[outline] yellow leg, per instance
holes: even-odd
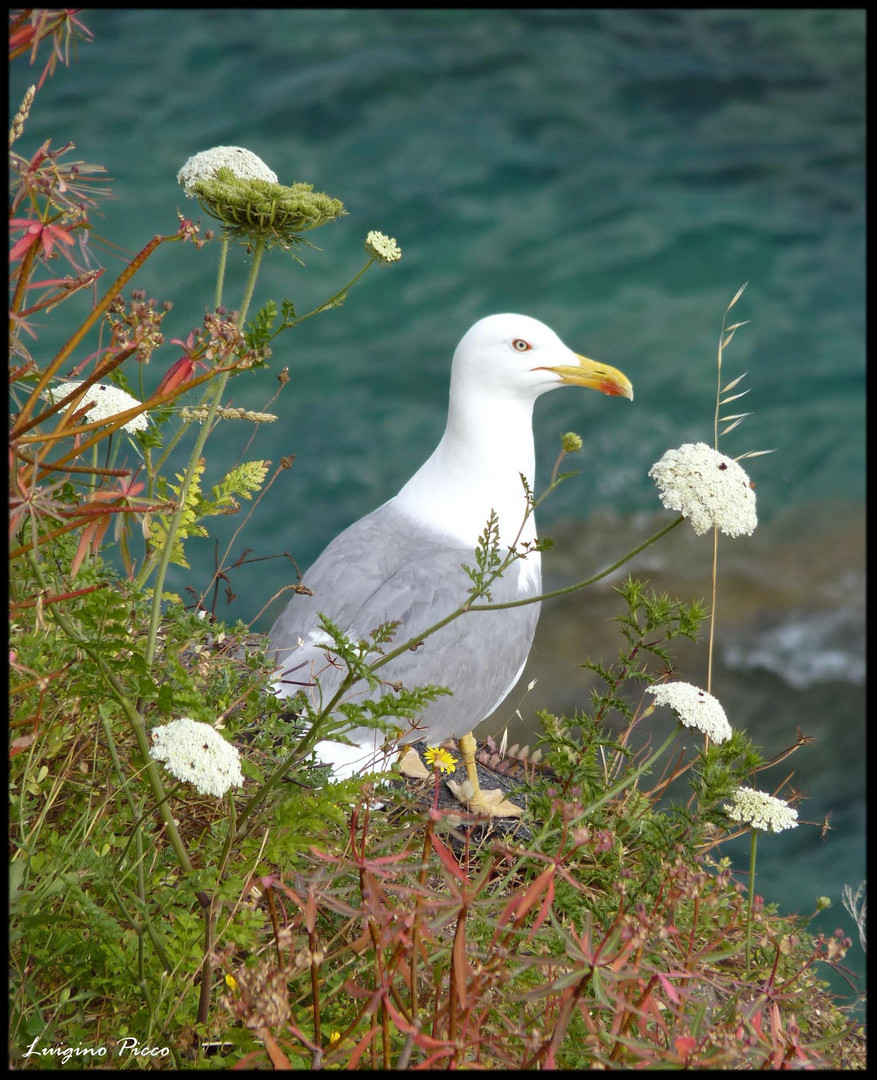
[[[468,780],[474,791],[479,792],[480,788],[475,761],[475,755],[477,751],[477,743],[472,732],[462,736],[458,741],[458,744],[462,759],[462,762],[465,768]]]
[[[500,789],[486,790],[482,789],[479,782],[475,762],[477,743],[471,731],[458,740],[462,761],[466,771],[467,781],[464,786],[449,780],[448,786],[457,798],[466,804],[471,811],[499,817],[521,817],[523,813],[522,809],[504,798],[504,793]]]

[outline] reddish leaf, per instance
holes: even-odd
[[[171,366],[161,381],[156,391],[156,396],[171,392],[191,379],[199,362],[187,357],[182,357]]]
[[[681,1036],[674,1039],[674,1044],[676,1052],[681,1058],[686,1059],[693,1053],[697,1046],[697,1040],[690,1036]]]
[[[430,842],[434,850],[447,870],[464,886],[468,884],[468,879],[461,869],[449,850],[432,832],[430,835]]]
[[[386,994],[384,997],[384,1004],[393,1022],[399,1031],[405,1034],[419,1035],[418,1029],[404,1017],[394,1005],[390,995]],[[445,1044],[430,1039],[429,1042],[433,1047],[441,1046]]]
[[[13,740],[10,747],[9,755],[10,759],[27,749],[34,741],[37,736],[33,733],[19,737]]]
[[[10,251],[9,256],[10,263],[22,257],[26,252],[34,243],[39,241],[41,230],[38,223],[34,223],[28,229],[24,236],[19,239]]]
[[[555,864],[551,863],[548,867],[532,881],[523,894],[514,898],[504,910],[499,921],[500,927],[513,919],[518,925],[534,905],[541,894],[545,892],[538,917],[532,929],[531,934],[536,932],[545,920],[555,892],[554,883]]]
[[[274,1069],[291,1070],[292,1065],[277,1043],[270,1031],[266,1028],[261,1028],[258,1033],[262,1039],[271,1060]]]
[[[316,922],[317,913],[316,904],[316,900],[313,892],[309,891],[307,898],[305,909],[305,926],[309,934],[313,932]]]
[[[356,1069],[365,1050],[378,1033],[379,1029],[376,1027],[370,1030],[357,1044],[347,1063],[346,1068],[350,1070]]]
[[[93,554],[97,552],[111,520],[109,515],[104,513],[102,517],[96,518],[90,522],[83,528],[77,550],[71,563],[71,579],[75,577],[89,548]]]
[[[450,1056],[454,1052],[452,1048],[444,1048],[433,1054],[418,1065],[418,1070],[424,1070],[432,1067],[435,1062],[440,1061]],[[421,1044],[421,1037],[415,1036],[414,1041],[419,1047]]]
[[[529,937],[532,938],[547,918],[555,894],[554,875],[554,864],[550,865],[537,880],[534,885],[546,879],[546,890],[541,904],[539,913],[531,929]]]
[[[680,999],[668,977],[662,973],[657,973],[657,977],[669,999],[672,1003],[677,1005],[680,1004]]]
[[[277,888],[281,890],[291,899],[295,902],[300,909],[304,910],[304,902],[298,894],[281,880],[272,876],[271,878],[263,878],[263,883],[267,888],[270,882],[271,887]]]

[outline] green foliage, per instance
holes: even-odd
[[[298,234],[343,214],[341,204],[303,184],[255,191],[263,205],[241,209],[240,229],[259,232],[247,288],[235,320],[217,305],[185,339],[165,347],[160,324],[170,305],[124,289],[157,247],[173,242],[204,244],[194,223],[181,218],[176,233],[152,238],[101,296],[81,326],[67,318],[69,341],[42,366],[28,351],[45,315],[52,315],[97,277],[71,260],[66,278],[47,259],[69,256],[76,230],[86,228],[103,168],[64,161],[72,142],[55,151],[48,142],[29,160],[12,150],[12,212],[21,215],[13,230],[10,357],[11,396],[16,408],[10,432],[11,624],[10,786],[12,1037],[16,1063],[30,1042],[91,1045],[99,1031],[113,1049],[123,1037],[168,1043],[172,1063],[182,1065],[196,1025],[221,1024],[209,994],[200,1002],[192,983],[214,984],[215,965],[260,950],[266,914],[248,899],[251,875],[295,864],[312,841],[338,841],[356,785],[328,790],[291,746],[299,736],[277,700],[264,698],[273,662],[243,626],[225,626],[164,593],[164,577],[170,561],[187,568],[186,540],[206,533],[210,516],[235,513],[268,485],[268,461],[240,463],[206,491],[208,415],[223,418],[222,395],[229,375],[265,365],[273,338],[299,321],[292,301],[267,302],[244,335],[243,330],[264,247],[304,241]],[[181,715],[224,728],[233,741],[250,748],[242,763],[249,789],[237,808],[174,781],[151,760],[149,730]],[[129,437],[115,417],[58,412],[47,394],[85,342],[78,378],[112,383],[142,404],[149,424]],[[11,20],[11,40],[29,43],[14,55],[34,55],[40,40],[55,37],[52,72],[65,34],[78,34],[76,14],[26,10]],[[429,688],[400,695],[361,706],[367,723],[411,714],[434,694]],[[168,478],[167,461],[197,416],[201,421],[188,464]],[[143,365],[158,350],[168,372],[151,399],[144,390]],[[11,143],[21,138],[36,93],[30,91],[12,123]],[[369,263],[351,281],[306,317],[337,306]],[[174,402],[198,388],[203,395],[185,416]],[[254,1039],[235,1030],[229,1041],[252,1052]],[[216,937],[205,965],[205,925]],[[105,557],[112,548],[121,555],[122,572]],[[375,636],[372,653],[393,635]],[[240,185],[220,177],[237,198]],[[295,757],[294,783],[286,776]]]
[[[531,553],[549,550],[553,543],[550,539],[516,542],[503,552],[500,541],[500,527],[497,514],[492,509],[483,531],[479,536],[475,551],[476,567],[463,564],[462,568],[473,583],[468,593],[467,606],[478,600],[492,602],[491,586],[505,574],[511,565]],[[526,478],[522,473],[521,477],[527,501],[524,522],[532,513],[536,504]]]
[[[202,460],[197,463],[184,495],[184,475],[177,474],[178,484],[174,484],[161,477],[157,478],[156,493],[159,498],[170,499],[173,495],[175,502],[176,534],[171,549],[170,562],[190,569],[184,554],[183,541],[192,536],[208,536],[206,527],[200,523],[203,518],[212,515],[234,513],[240,508],[236,498],[251,499],[254,492],[260,490],[268,470],[268,462],[260,461],[245,463],[232,469],[219,484],[213,486],[209,496],[204,495],[200,486],[206,463]],[[158,514],[153,517],[149,539],[153,546],[160,549],[166,546],[172,515]]]
[[[159,400],[143,399],[151,426],[136,435],[136,466],[112,416],[96,426],[51,412],[38,390],[59,377],[82,342],[92,350],[81,371],[142,395],[142,362],[162,347],[159,304],[124,288],[161,243],[201,240],[192,222],[147,243],[44,367],[29,354],[30,333],[94,278],[73,263],[67,279],[45,263],[88,223],[98,166],[71,165],[47,143],[30,161],[13,152],[12,210],[34,220],[13,235],[11,319],[10,556],[9,934],[11,1064],[40,1068],[58,1059],[24,1055],[26,1047],[109,1047],[113,1067],[243,1065],[343,1068],[861,1067],[864,1058],[857,1026],[820,979],[826,964],[838,964],[850,942],[811,936],[806,920],[747,903],[717,847],[730,834],[720,805],[735,786],[765,765],[740,731],[723,744],[654,752],[642,690],[669,673],[671,640],[696,636],[704,605],[673,600],[630,578],[619,588],[621,649],[615,662],[585,661],[600,680],[587,710],[568,718],[541,713],[543,760],[525,759],[527,816],[517,834],[473,821],[459,809],[439,809],[440,775],[412,790],[393,775],[383,784],[329,783],[309,754],[315,739],[358,725],[393,731],[447,690],[433,686],[385,690],[380,669],[402,643],[392,622],[357,641],[323,617],[327,646],[345,674],[331,700],[280,700],[267,692],[275,663],[244,625],[225,625],[200,605],[165,601],[167,563],[187,566],[184,543],[269,484],[266,461],[242,463],[204,493],[206,424],[200,427],[186,467],[167,478],[168,456],[194,421],[180,420],[175,399],[203,386],[202,407],[219,406],[229,374],[263,364],[272,339],[302,319],[337,306],[363,271],[315,310],[299,318],[291,301],[266,302],[243,334],[263,246],[302,241],[297,232],[342,214],[341,205],[299,183],[277,200],[276,185],[242,186],[223,176],[201,196],[232,202],[233,230],[257,245],[237,323],[212,308],[184,345]],[[173,777],[149,755],[151,730],[183,715],[221,729],[241,756],[245,783],[219,799]],[[10,20],[11,56],[34,55],[50,36],[55,59],[80,26],[75,13],[25,10]],[[501,550],[495,514],[479,539],[466,606],[483,599],[512,563],[548,541]],[[160,1060],[118,1056],[125,1038],[168,1049]],[[13,145],[24,130],[33,95],[12,121]],[[364,680],[373,696],[351,703],[346,692]],[[524,480],[528,515],[538,503]],[[558,462],[578,446],[567,436]],[[108,558],[117,543],[123,569]]]
[[[207,529],[199,523],[198,506],[205,501],[200,493],[200,480],[206,464],[200,460],[196,465],[191,482],[184,498],[177,502],[173,517],[177,520],[176,533],[170,548],[170,562],[190,569],[183,552],[183,541],[191,536],[207,536]],[[152,521],[150,535],[150,543],[157,548],[163,548],[169,543],[169,532],[172,519],[172,515],[155,515]],[[158,477],[156,487],[158,497],[166,499],[172,494],[180,500],[185,478],[182,474],[177,474],[178,485],[174,485],[163,477]]]
[[[267,474],[269,462],[265,461],[256,461],[241,464],[230,471],[220,483],[211,489],[211,498],[207,501],[207,505],[198,507],[202,516],[214,514],[234,512],[237,508],[236,497],[241,497],[250,500],[253,494],[261,489]]]
[[[262,350],[281,333],[295,325],[297,320],[294,306],[291,300],[284,300],[281,305],[281,323],[275,330],[274,325],[277,320],[278,310],[276,302],[269,300],[264,304],[246,330],[246,342],[252,350]]]
[[[473,584],[468,594],[474,599],[482,597],[489,601],[492,599],[490,585],[497,577],[503,568],[504,558],[500,551],[500,533],[498,515],[492,510],[483,531],[479,537],[475,551],[476,567],[462,566]]]
[[[302,693],[295,699],[295,708],[308,722],[312,744],[319,738],[338,737],[355,728],[371,728],[397,735],[408,727],[408,721],[414,721],[427,703],[451,692],[447,688],[429,685],[411,688],[393,684],[388,689],[375,666],[388,653],[384,647],[394,642],[398,624],[390,622],[377,627],[367,640],[354,641],[324,614],[320,612],[320,627],[330,640],[325,643],[326,653],[336,656],[347,672],[331,699],[322,699],[316,707],[307,695]],[[343,699],[347,690],[361,680],[373,690],[381,689],[380,697],[352,701]]]

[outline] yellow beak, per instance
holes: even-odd
[[[551,371],[558,375],[561,381],[566,384],[589,387],[611,396],[621,396],[633,400],[633,387],[629,379],[620,371],[608,365],[598,363],[586,357],[576,354],[579,365],[563,365],[538,369]]]

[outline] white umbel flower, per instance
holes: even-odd
[[[110,384],[96,383],[87,389],[75,407],[75,412],[88,405],[87,422],[104,420],[143,404],[124,391]],[[47,389],[43,392],[43,396],[52,403],[62,400],[80,386],[82,382],[65,382],[55,387]],[[142,413],[123,425],[124,430],[131,432],[148,428],[147,413]],[[61,411],[65,413],[70,406],[65,406]]]
[[[656,481],[663,506],[678,511],[690,520],[696,534],[702,535],[715,525],[727,536],[751,535],[757,525],[756,496],[746,472],[738,463],[703,443],[685,443],[677,449],[668,450],[651,468],[648,475]]]
[[[154,743],[149,755],[154,759],[163,762],[170,773],[178,779],[193,783],[200,794],[208,794],[220,798],[232,787],[242,787],[243,781],[238,750],[209,725],[184,717],[154,729],[151,733]]]
[[[734,794],[730,804],[726,804],[723,808],[730,819],[750,826],[755,829],[777,833],[797,826],[798,812],[784,801],[758,790],[740,786]]]
[[[395,240],[378,231],[369,231],[365,243],[366,251],[374,257],[386,263],[390,263],[401,259],[403,253]]]
[[[681,723],[687,727],[696,728],[718,744],[725,743],[731,736],[733,730],[719,701],[712,695],[692,684],[681,682],[671,682],[648,687],[646,692],[654,695],[656,705],[666,705],[673,709]]]
[[[229,168],[238,179],[251,180],[262,180],[278,184],[278,176],[255,154],[245,148],[233,146],[219,146],[198,153],[189,158],[177,174],[177,180],[184,189],[188,197],[195,197],[190,186],[196,181],[214,178],[219,168]]]

